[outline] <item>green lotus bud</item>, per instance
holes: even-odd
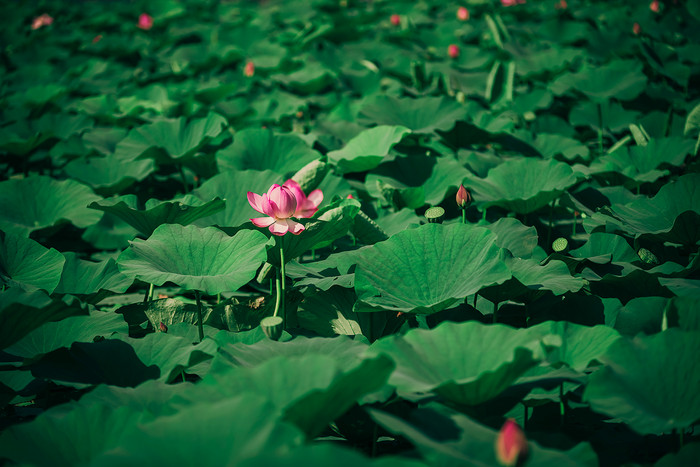
[[[425,216],[429,223],[442,223],[445,215],[445,211],[442,207],[437,206],[429,208],[425,213]]]
[[[321,182],[325,177],[330,169],[330,165],[319,159],[307,164],[292,176],[292,180],[298,183],[301,189],[304,193],[308,193],[316,189]]]
[[[646,264],[654,265],[659,264],[659,260],[658,259],[652,252],[647,249],[643,248],[640,248],[637,253],[641,260]]]
[[[552,250],[555,252],[560,253],[565,251],[568,247],[568,241],[566,238],[560,237],[555,240],[552,245]]]
[[[267,317],[261,320],[260,325],[265,335],[271,340],[276,341],[281,337],[283,329],[283,319],[278,316],[270,316],[272,317]]]

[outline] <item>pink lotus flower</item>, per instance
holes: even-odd
[[[659,0],[653,0],[650,5],[650,10],[655,13],[659,13],[660,9],[660,4]]]
[[[314,215],[323,199],[323,194],[321,190],[317,189],[312,191],[307,197],[303,192],[300,186],[296,181],[289,179],[282,185],[291,190],[295,197],[297,205],[293,217],[300,218],[308,218]]]
[[[508,7],[513,6],[518,4],[522,4],[526,3],[526,0],[501,0],[501,2],[504,7]]]
[[[462,21],[464,21],[468,20],[470,16],[469,11],[466,7],[459,7],[457,11],[457,18]]]
[[[450,44],[448,47],[447,51],[449,56],[454,59],[458,57],[460,53],[460,50],[458,46],[454,44]]]
[[[526,438],[523,432],[513,418],[506,420],[499,433],[497,438],[495,447],[498,460],[503,465],[511,467],[516,465],[526,457],[528,453],[528,447]]]
[[[401,22],[401,18],[400,15],[396,14],[392,14],[390,18],[390,20],[391,24],[395,26],[399,26]]]
[[[638,36],[641,32],[641,26],[638,24],[640,23],[635,22],[632,29],[634,34]]]
[[[556,9],[566,10],[568,8],[568,4],[566,0],[560,0],[555,6]]]
[[[34,30],[38,29],[44,26],[47,26],[53,23],[54,19],[50,16],[48,14],[44,13],[44,14],[34,18],[32,22],[31,29]]]
[[[251,222],[258,227],[269,227],[270,232],[274,235],[281,236],[289,231],[296,236],[304,230],[303,225],[290,218],[295,215],[297,208],[297,199],[293,191],[289,187],[273,184],[267,192],[261,196],[252,192],[247,192],[247,197],[250,204],[255,210],[270,217],[250,218]]]
[[[254,76],[255,71],[255,67],[253,62],[251,61],[247,61],[244,67],[243,73],[245,77],[250,77]]]
[[[149,15],[145,13],[142,13],[139,17],[137,27],[144,30],[150,30],[153,26],[153,22],[154,24],[153,18]]]

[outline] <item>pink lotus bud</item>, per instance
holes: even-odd
[[[142,13],[139,17],[137,27],[138,27],[143,30],[150,30],[153,26],[153,18],[149,15],[145,13]]]
[[[31,29],[35,30],[40,28],[44,26],[47,26],[53,23],[54,19],[50,16],[48,14],[44,13],[44,14],[34,18],[32,22]]]
[[[460,53],[460,50],[458,46],[454,44],[450,44],[448,47],[447,51],[449,56],[454,59],[458,57]]]
[[[504,7],[508,7],[513,6],[518,4],[522,4],[526,3],[526,0],[501,0],[501,2]]]
[[[355,199],[353,195],[352,194],[348,194],[346,198],[347,199]]]
[[[92,39],[92,43],[95,44],[101,40],[102,40],[103,36],[101,34],[96,36]]]
[[[457,18],[462,21],[464,21],[468,20],[470,16],[469,11],[467,8],[463,7],[459,7],[457,11]]]
[[[249,77],[253,77],[255,73],[255,67],[253,62],[251,61],[247,61],[245,65],[243,70],[244,76]]]
[[[168,328],[165,323],[161,322],[160,321],[159,328],[160,332],[167,333],[168,329]]]
[[[560,0],[555,6],[556,9],[566,10],[568,7],[566,0]]]
[[[650,4],[650,10],[655,13],[659,13],[660,9],[660,4],[659,0],[653,0]]]
[[[390,18],[390,20],[391,24],[395,26],[399,26],[401,22],[401,18],[400,15],[396,14],[392,14]]]
[[[469,191],[461,184],[456,196],[456,200],[457,204],[460,209],[464,209],[470,205],[472,201],[472,197]]]
[[[639,35],[641,32],[641,26],[638,24],[640,23],[635,22],[633,25],[633,32],[635,35]]]
[[[526,437],[521,429],[514,419],[507,419],[501,429],[496,440],[495,448],[497,457],[500,463],[505,466],[511,467],[516,465],[528,455],[528,447]]]

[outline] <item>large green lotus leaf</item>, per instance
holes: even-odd
[[[496,205],[520,214],[525,214],[538,210],[557,198],[562,192],[576,183],[578,179],[569,165],[555,160],[541,160],[530,158],[507,159],[498,166],[490,170],[485,180],[471,175],[465,182],[465,186],[469,187],[475,200],[480,202],[486,207]]]
[[[671,291],[677,296],[696,299],[700,299],[700,280],[673,278],[659,278],[659,283]]]
[[[367,344],[342,336],[331,338],[323,338],[319,337],[309,338],[299,336],[288,342],[278,342],[267,339],[252,344],[240,342],[228,345],[220,345],[220,360],[239,366],[249,367],[258,365],[281,354],[290,357],[312,355],[323,355],[335,358],[338,361],[348,364],[362,359],[367,349]]]
[[[52,248],[48,249],[32,239],[10,233],[4,234],[0,233],[0,283],[6,286],[19,286],[25,288],[36,288],[44,290],[52,294],[60,282],[61,275],[66,259],[60,252]]]
[[[163,298],[165,299],[152,300],[146,303],[134,303],[120,307],[117,312],[123,314],[126,321],[131,326],[138,326],[148,321],[153,329],[159,329],[160,322],[169,327],[175,324],[184,323],[191,325],[198,323],[198,309],[196,304],[186,303],[180,300],[172,298]],[[212,317],[211,307],[203,306],[203,323],[208,325]],[[213,330],[209,327],[205,326],[204,331],[207,335]]]
[[[670,300],[666,313],[670,322],[672,315],[680,328],[681,329],[687,331],[700,331],[700,306],[700,302],[697,298],[675,297]]]
[[[124,293],[132,285],[133,280],[120,273],[114,259],[110,258],[101,262],[94,262],[80,259],[76,253],[67,252],[63,254],[65,261],[59,283],[55,290],[56,293],[83,295],[93,294],[103,290],[119,293]]]
[[[287,452],[291,447],[301,445],[304,435],[293,426],[281,421],[279,411],[267,400],[255,394],[246,393],[215,403],[202,403],[187,407],[172,415],[158,417],[152,421],[138,425],[134,424],[125,428],[118,448],[103,452],[89,465],[100,466],[118,466],[138,464],[143,462],[153,465],[238,465],[245,459],[252,459],[263,453]],[[191,449],[194,444],[198,449]]]
[[[346,173],[356,172],[360,172],[373,169],[377,167],[395,144],[399,142],[405,134],[412,131],[402,126],[393,126],[381,125],[379,126],[365,130],[353,138],[340,150],[332,151],[328,153],[328,158],[336,163],[340,170]]]
[[[36,290],[29,292],[17,287],[12,287],[0,292],[0,350],[14,343],[33,330],[50,321],[58,321],[70,316],[88,314],[79,304],[78,300],[73,297],[65,297],[61,300],[50,298],[44,291]]]
[[[555,95],[559,96],[573,89],[584,94],[594,101],[603,101],[610,98],[615,98],[621,100],[630,100],[635,98],[645,89],[647,78],[642,69],[642,62],[638,60],[617,60],[599,67],[587,66],[578,72],[565,74],[556,79],[550,84],[549,88]]]
[[[280,413],[269,401],[258,395],[246,393],[215,403],[203,402],[183,409],[172,415],[162,416],[146,423],[125,425],[118,447],[105,451],[95,458],[90,466],[120,466],[147,463],[151,465],[239,465],[244,459],[251,459],[264,452],[270,453],[285,452],[303,442],[303,434],[294,427],[280,420]]]
[[[616,205],[593,215],[594,220],[604,225],[607,221],[617,225],[626,232],[637,235],[648,234],[660,237],[665,240],[685,244],[694,245],[700,237],[700,174],[692,173],[680,177],[676,180],[662,186],[653,198],[644,197],[623,205]]]
[[[542,339],[546,336],[543,330],[514,329],[503,325],[486,325],[473,321],[458,324],[445,322],[432,329],[412,329],[402,336],[393,336],[380,339],[370,347],[370,354],[382,353],[391,357],[396,363],[396,369],[389,378],[389,383],[402,393],[424,393],[430,391],[436,393],[451,403],[460,406],[476,405],[496,397],[543,357],[541,353]]]
[[[311,439],[318,435],[328,424],[346,411],[363,396],[379,389],[385,384],[393,367],[391,360],[384,356],[343,361],[334,356],[315,354],[290,356],[286,355],[272,358],[252,368],[233,366],[225,360],[221,363],[213,362],[211,370],[201,383],[187,395],[194,400],[207,400],[228,399],[237,394],[250,392],[264,396],[284,412],[283,418],[299,427]]]
[[[0,205],[4,207],[0,212],[0,229],[23,236],[28,236],[31,231],[53,226],[58,223],[67,221],[73,223],[76,227],[84,228],[98,222],[103,215],[86,207],[89,203],[102,199],[88,187],[78,182],[71,180],[59,181],[46,176],[33,176],[20,180],[7,180],[0,183]]]
[[[516,59],[517,74],[526,78],[531,75],[535,75],[550,71],[557,72],[562,71],[572,62],[583,54],[582,50],[578,48],[564,47],[552,47],[541,50],[533,50],[518,56]],[[572,23],[567,23],[565,27],[570,27]]]
[[[135,387],[147,380],[159,378],[159,371],[156,366],[146,367],[138,358],[132,347],[125,343],[114,339],[106,339],[93,342],[73,342],[70,349],[60,348],[42,356],[40,360],[32,364],[31,369],[32,373],[36,378],[49,380],[67,386],[78,388],[102,384],[125,387]]]
[[[424,407],[413,411],[408,421],[391,414],[374,409],[369,409],[372,418],[391,433],[405,437],[415,446],[429,465],[437,467],[446,467],[458,465],[468,467],[491,467],[501,464],[496,457],[494,446],[499,432],[480,424],[462,414],[435,403],[431,403]],[[529,439],[528,444],[529,455],[523,465],[547,467],[593,467],[598,465],[598,460],[594,450],[586,443],[582,443],[568,451],[562,451],[541,447],[535,442]]]
[[[639,116],[639,112],[628,110],[616,101],[609,101],[597,102],[583,101],[572,109],[569,115],[569,121],[572,126],[588,126],[594,129],[607,130],[614,132],[620,132],[628,129],[629,125],[638,121]]]
[[[157,366],[160,370],[160,381],[170,382],[184,370],[203,361],[211,359],[216,353],[218,346],[216,342],[208,337],[195,345],[192,340],[162,332],[156,332],[137,339],[128,337],[124,334],[117,335],[116,338],[121,340],[133,347],[139,359],[148,367]]]
[[[668,172],[656,169],[665,166],[680,166],[693,148],[694,143],[690,140],[674,137],[649,140],[646,146],[621,147],[612,153],[599,158],[590,167],[590,173],[601,174],[610,172],[616,175],[621,174],[640,183],[645,182],[653,182]]]
[[[163,114],[167,114],[176,107],[179,103],[171,98],[167,89],[158,83],[150,86],[136,90],[128,95],[121,97],[116,100],[116,104],[119,110],[114,109],[113,113],[121,116],[134,116],[146,113]]]
[[[359,315],[352,310],[356,297],[353,291],[342,287],[337,287],[331,290],[317,291],[305,297],[297,309],[297,316],[300,327],[313,331],[324,337],[332,337],[336,335],[346,335],[350,336],[362,334]]]
[[[397,98],[383,95],[377,95],[366,100],[359,113],[369,122],[379,125],[398,125],[403,126],[417,133],[429,133],[437,130],[448,131],[454,126],[456,122],[465,118],[467,113],[467,108],[454,100],[443,97]]]
[[[532,143],[534,148],[538,150],[545,159],[551,159],[558,155],[562,155],[566,160],[573,160],[579,158],[586,160],[590,154],[589,148],[576,139],[567,137],[563,135],[553,134],[541,134],[540,132]]]
[[[51,138],[67,139],[72,135],[79,134],[93,125],[92,120],[84,115],[69,115],[46,112],[39,119],[31,120],[21,120],[16,123],[2,127],[0,131],[0,149],[16,155],[25,155],[40,145],[45,141]]]
[[[539,329],[546,333],[561,336],[561,345],[554,348],[547,356],[547,360],[554,364],[563,363],[577,371],[582,372],[588,367],[590,363],[595,361],[605,354],[610,346],[620,338],[620,334],[616,330],[604,325],[590,326],[585,326],[564,321],[549,321],[530,328]]]
[[[125,139],[118,143],[114,155],[121,160],[135,160],[151,149],[156,148],[162,149],[171,159],[181,159],[191,156],[211,139],[219,135],[228,124],[225,118],[215,113],[209,113],[205,118],[197,119],[187,122],[187,117],[181,117],[177,119],[164,119],[132,129]]]
[[[121,253],[117,261],[121,272],[127,276],[134,277],[159,286],[169,281],[188,289],[201,291],[208,294],[215,294],[227,291],[235,291],[253,279],[257,270],[266,258],[266,248],[267,238],[259,232],[244,230],[231,237],[213,227],[201,228],[194,226],[181,226],[177,224],[165,224],[157,228],[147,240],[134,240],[128,249]]]
[[[601,360],[606,365],[591,376],[583,397],[596,412],[620,419],[640,434],[658,434],[675,429],[685,429],[700,420],[700,400],[697,396],[697,389],[700,385],[700,364],[697,357],[700,352],[700,335],[696,332],[686,332],[671,328],[656,335],[645,337],[639,336],[633,339],[620,339],[611,346]]]
[[[655,467],[683,467],[691,465],[700,457],[700,443],[694,442],[681,447],[679,451],[668,454],[660,459],[657,463],[654,464]],[[700,9],[698,9],[698,13],[700,13]]]
[[[523,225],[520,221],[514,218],[504,217],[493,223],[488,225],[483,226],[492,231],[496,236],[495,244],[510,251],[514,257],[521,258],[527,258],[531,257],[538,243],[538,236],[536,228]]]
[[[264,467],[276,465],[315,467],[326,467],[330,465],[337,467],[356,467],[360,466],[377,467],[427,467],[424,463],[417,460],[394,456],[384,456],[374,459],[366,457],[356,450],[333,444],[310,444],[285,452],[270,453],[266,452],[240,463],[237,467]]]
[[[507,265],[511,271],[513,276],[525,286],[533,290],[549,290],[555,295],[562,295],[568,292],[577,292],[584,286],[585,282],[582,278],[571,276],[569,269],[564,261],[551,261],[544,265],[540,265],[539,261],[529,259],[513,258],[507,261]]]
[[[34,330],[9,347],[5,351],[13,355],[28,358],[47,353],[62,347],[70,347],[73,342],[92,342],[96,336],[107,337],[116,332],[127,332],[127,326],[121,315],[115,313],[95,311],[90,316],[79,316],[69,317],[57,322],[49,322]]]
[[[91,203],[88,207],[113,214],[141,232],[144,236],[149,237],[158,226],[166,224],[174,224],[187,225],[199,219],[217,213],[225,208],[225,202],[218,197],[197,206],[189,205],[179,201],[160,202],[155,200],[149,200],[146,204],[146,210],[136,209],[137,199],[135,195],[125,195],[119,197]],[[195,197],[192,201],[198,201]]]
[[[280,256],[279,251],[281,245],[284,250],[285,263],[300,256],[306,251],[316,248],[320,248],[330,245],[333,241],[346,235],[354,224],[354,220],[360,208],[360,203],[354,199],[341,199],[321,209],[310,219],[301,219],[306,228],[301,234],[297,235],[288,234],[274,237],[275,243],[268,256],[268,262],[278,266],[280,262]],[[266,235],[269,230],[265,229]]]
[[[43,413],[31,422],[16,425],[4,431],[0,437],[0,449],[3,457],[28,465],[52,467],[84,465],[105,450],[119,446],[124,431],[127,427],[148,421],[153,418],[152,414],[129,407],[116,407],[102,403],[87,404],[80,402],[71,402]],[[81,443],[75,443],[75,439],[80,439]]]
[[[497,236],[485,228],[462,224],[428,224],[418,228],[401,232],[384,241],[362,250],[357,255],[357,268],[355,272],[355,289],[360,300],[372,306],[398,311],[430,314],[449,308],[463,298],[477,292],[483,287],[503,282],[512,276],[501,257],[502,251],[495,243]]]
[[[317,93],[322,91],[334,82],[334,77],[335,73],[331,70],[316,62],[307,61],[304,67],[291,73],[285,74],[280,74],[273,76],[274,80],[283,84],[288,88],[296,93],[305,95]]]
[[[631,300],[618,310],[613,323],[614,328],[621,334],[631,337],[641,334],[654,334],[662,331],[664,315],[669,301],[666,297],[638,297]]]
[[[271,170],[281,174],[285,174],[299,170],[311,161],[319,159],[321,154],[309,147],[305,141],[295,134],[275,134],[272,130],[264,129],[245,129],[236,133],[232,144],[216,153],[216,158],[220,173],[230,169],[243,170]]]
[[[626,263],[631,263],[639,260],[639,257],[626,240],[622,236],[600,232],[591,233],[587,242],[582,246],[569,252],[572,257],[583,259],[596,263],[603,264],[610,262],[617,263],[621,262]]]
[[[121,160],[113,156],[95,157],[75,160],[66,165],[64,169],[67,175],[90,186],[103,196],[108,196],[122,191],[137,181],[141,181],[155,170],[155,163],[149,159],[144,160],[128,161]]]
[[[246,222],[253,217],[258,217],[262,215],[252,209],[247,199],[247,192],[249,191],[260,194],[266,193],[273,184],[281,184],[285,181],[280,174],[269,170],[262,171],[250,170],[232,170],[219,174],[204,182],[201,187],[194,190],[193,194],[202,200],[211,199],[218,196],[225,200],[225,207],[223,211],[204,218],[197,222],[197,225],[203,226],[214,225],[222,227],[237,227]]]

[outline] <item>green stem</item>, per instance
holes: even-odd
[[[181,377],[183,382],[186,382],[186,378],[185,375],[184,370],[181,370]]]
[[[565,409],[564,396],[563,383],[564,382],[560,383],[559,391],[560,405],[560,424],[563,428],[565,421]]]
[[[494,304],[493,317],[493,324],[496,324],[497,322],[498,316],[499,302],[495,302]]]
[[[216,301],[217,305],[220,304],[221,298],[221,293],[219,293],[218,292]]]
[[[146,294],[145,294],[143,303],[146,304],[151,301],[152,296],[153,294],[154,286],[151,282],[151,284],[149,284],[149,288]]]
[[[485,206],[482,211],[482,223],[486,223],[487,208]]]
[[[577,222],[577,218],[576,211],[574,211],[573,223],[572,230],[572,239],[576,234]]]
[[[278,268],[275,280],[275,288],[276,294],[275,305],[275,309],[273,315],[274,316],[278,316],[279,308],[280,310],[281,294],[280,271]]]
[[[474,295],[473,304],[473,308],[475,308],[476,309],[478,293],[475,293]]]
[[[283,328],[286,329],[287,321],[285,302],[286,297],[285,290],[285,282],[286,277],[285,270],[285,261],[283,248],[280,243],[280,271],[281,279],[280,277],[281,285],[281,298],[280,302],[281,312],[281,316],[283,319]]]
[[[461,214],[462,224],[466,224],[466,209],[462,209],[461,212]]]
[[[199,341],[202,342],[204,337],[203,324],[203,315],[202,310],[201,295],[199,291],[195,289],[195,296],[197,305],[198,319],[198,323]]]

